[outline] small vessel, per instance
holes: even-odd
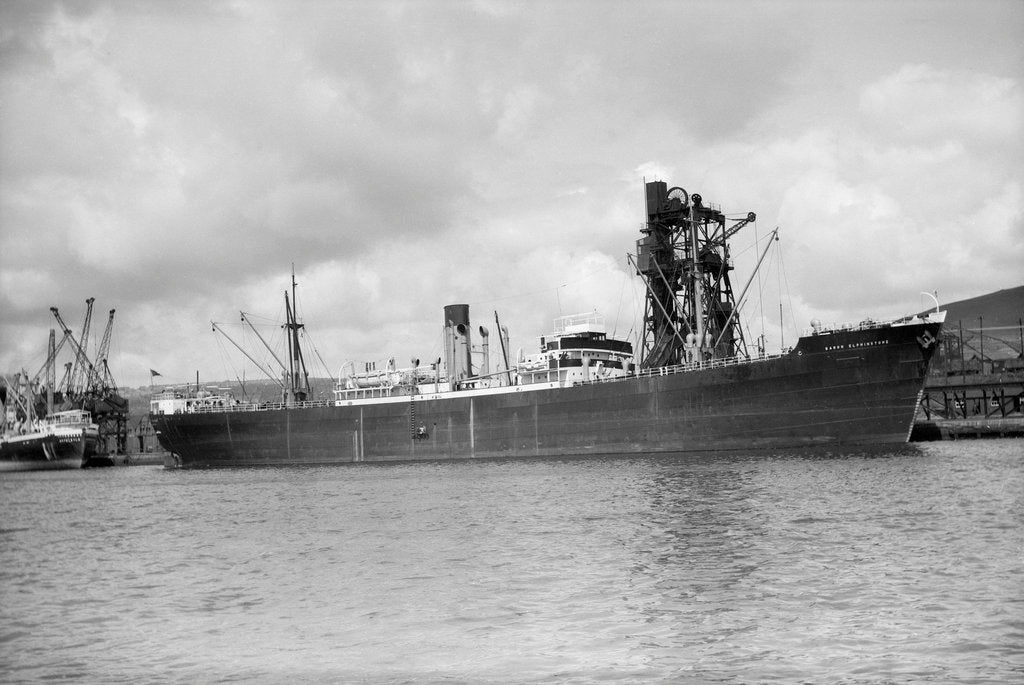
[[[468,304],[445,305],[443,317],[444,359],[399,369],[392,358],[381,366],[345,364],[329,400],[310,400],[308,378],[299,344],[299,324],[285,292],[289,357],[280,379],[281,401],[272,403],[242,403],[227,393],[194,390],[161,392],[151,399],[150,418],[161,444],[181,467],[206,467],[545,456],[587,456],[906,442],[945,315],[940,310],[894,319],[826,327],[815,321],[793,348],[774,354],[749,349],[738,312],[755,274],[736,297],[731,278],[730,237],[757,218],[752,212],[734,221],[697,195],[659,181],[646,184],[647,217],[630,261],[646,287],[643,329],[636,351],[630,341],[609,337],[599,315],[560,317],[551,333],[541,338],[538,353],[510,358],[508,334],[495,313],[497,345],[491,346],[488,328],[472,326]]]
[[[86,349],[94,299],[89,297],[80,342],[61,317],[56,307],[50,308],[63,333],[59,346],[56,342],[56,331],[50,329],[47,356],[42,368],[34,376],[23,370],[0,385],[0,471],[80,468],[84,467],[113,465],[114,461],[107,451],[107,437],[116,438],[118,452],[123,453],[126,420],[128,412],[127,402],[119,396],[107,363],[107,356],[115,310],[110,310],[107,325],[94,363]],[[64,376],[58,384],[56,373],[59,352],[66,347],[72,350],[73,361],[66,363]]]
[[[0,439],[0,471],[17,471],[80,468],[97,453],[99,442],[99,426],[93,422],[89,412],[81,410],[69,410],[54,413],[33,421],[15,420],[9,424],[5,421],[4,431]]]

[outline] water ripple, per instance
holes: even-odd
[[[64,680],[99,682],[258,682],[477,683],[1006,682],[1024,674],[1024,472],[1019,441],[942,443],[896,450],[663,458],[462,462],[188,472],[138,467],[65,473],[5,474],[0,480],[0,679],[10,683]]]

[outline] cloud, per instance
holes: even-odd
[[[951,137],[956,138],[965,136],[996,144],[1020,135],[1024,113],[1024,92],[1014,79],[957,70],[940,70],[926,64],[905,65],[895,72],[864,88],[860,98],[860,109],[876,124],[875,133],[894,132],[902,139],[931,141]]]
[[[798,322],[900,313],[921,289],[954,299],[1019,284],[1022,255],[1020,41],[1008,27],[1021,19],[1019,5],[990,3],[985,14],[943,3],[913,35],[878,26],[875,6],[832,2],[827,12],[805,3],[655,3],[642,12],[624,3],[281,3],[269,1],[214,3],[0,3],[0,286],[0,369],[12,368],[45,342],[49,305],[79,312],[87,295],[118,309],[115,342],[129,384],[147,383],[149,367],[171,378],[228,373],[208,320],[237,322],[238,308],[272,318],[280,313],[294,263],[308,329],[332,367],[347,358],[427,357],[438,343],[442,306],[470,302],[474,319],[491,320],[495,309],[527,350],[561,312],[600,310],[617,330],[636,330],[643,294],[625,262],[644,217],[643,180],[660,179],[698,193],[730,213],[758,212],[759,222],[736,235],[737,288],[773,226],[780,225],[781,251],[750,301],[773,327],[779,300]],[[919,21],[920,6],[890,7],[893,27]]]

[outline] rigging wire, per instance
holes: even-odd
[[[313,350],[316,356],[319,361],[323,371],[326,373],[327,377],[331,379],[332,383],[337,382],[325,361],[324,361],[316,344],[307,332],[304,337],[308,340],[310,346]]]
[[[754,270],[752,276],[756,276],[758,280],[758,290],[759,296],[756,302],[750,301],[750,307],[740,307],[741,311],[737,312],[737,317],[742,320],[743,330],[753,331],[753,322],[759,319],[761,326],[761,341],[767,350],[766,325],[767,312],[764,307],[765,287],[772,282],[772,270],[776,268],[775,262],[777,258],[773,254],[772,259],[765,261],[762,267]],[[733,254],[735,255],[742,254],[759,243],[760,237],[755,225],[755,243],[740,251]],[[772,242],[781,242],[776,239]],[[759,247],[758,252],[762,252]]]
[[[228,376],[226,377],[237,377],[237,370],[231,362],[231,357],[228,353],[221,336],[217,335],[214,330],[215,335],[214,335],[216,342],[219,355],[222,372]]]
[[[269,349],[265,344],[256,344],[252,338],[253,334],[249,327],[239,323],[226,324],[217,323],[218,326],[241,326],[242,343],[245,350],[261,350],[259,361],[269,368],[277,367],[277,362],[270,363],[275,354],[283,355],[286,342],[281,335],[270,336],[272,345]],[[319,363],[319,367],[314,369],[313,377],[317,379],[316,373],[323,372],[332,383],[336,382],[332,371],[323,358],[317,345],[307,328],[303,327],[300,335],[308,344],[315,354],[315,358]],[[281,322],[262,315],[245,312],[245,317],[253,327],[271,328],[278,333],[283,327]]]
[[[764,350],[765,344],[765,323],[763,303],[763,290],[762,275],[760,269],[757,269],[758,289],[758,300],[760,312],[761,332],[760,348]],[[759,234],[756,220],[753,222],[755,233],[755,243],[758,247],[758,254],[760,254],[759,241]]]
[[[788,301],[791,320],[791,324],[794,330],[798,332],[799,331],[795,317],[795,311],[793,307],[792,298],[789,287],[788,280],[784,265],[784,258],[782,249],[780,245],[779,250],[779,254],[780,274],[785,285],[786,297]],[[781,297],[781,290],[780,292],[780,299]]]
[[[785,337],[784,330],[784,319],[782,293],[782,279],[781,256],[776,257],[779,263],[779,267],[776,273],[776,285],[779,301],[779,306],[780,346],[780,351],[784,350]],[[776,251],[780,253],[782,251]]]
[[[613,328],[612,337],[614,338],[617,331],[619,316],[621,312],[623,295],[624,293],[628,275],[628,272],[624,272],[621,281],[619,298],[616,310],[615,327]]]
[[[258,361],[252,360],[260,374],[266,376],[269,369],[281,368],[274,355],[278,353],[283,354],[281,348],[283,341],[279,339],[273,339],[277,348],[269,348],[268,343],[261,342],[257,345],[252,338],[253,334],[248,327],[241,322],[222,323],[218,322],[211,322],[220,328],[237,327],[241,329],[241,343],[236,343],[249,354],[258,357]],[[245,313],[246,320],[253,326],[258,325],[252,321],[253,315]],[[262,326],[271,326],[275,329],[279,329],[280,325],[276,323],[270,324],[258,324]]]
[[[335,379],[328,365],[324,360],[315,341],[306,327],[303,327],[303,335],[308,341],[315,354],[316,357],[320,364],[323,371],[332,383],[336,383],[339,379]],[[296,319],[297,321],[305,317],[299,314],[299,297],[296,290],[294,306]]]

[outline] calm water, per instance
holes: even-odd
[[[0,488],[0,681],[166,682],[569,683],[612,682],[1003,682],[1024,678],[1024,441],[992,440],[907,446],[894,452],[441,463],[187,472],[141,467],[73,472],[3,474]]]

